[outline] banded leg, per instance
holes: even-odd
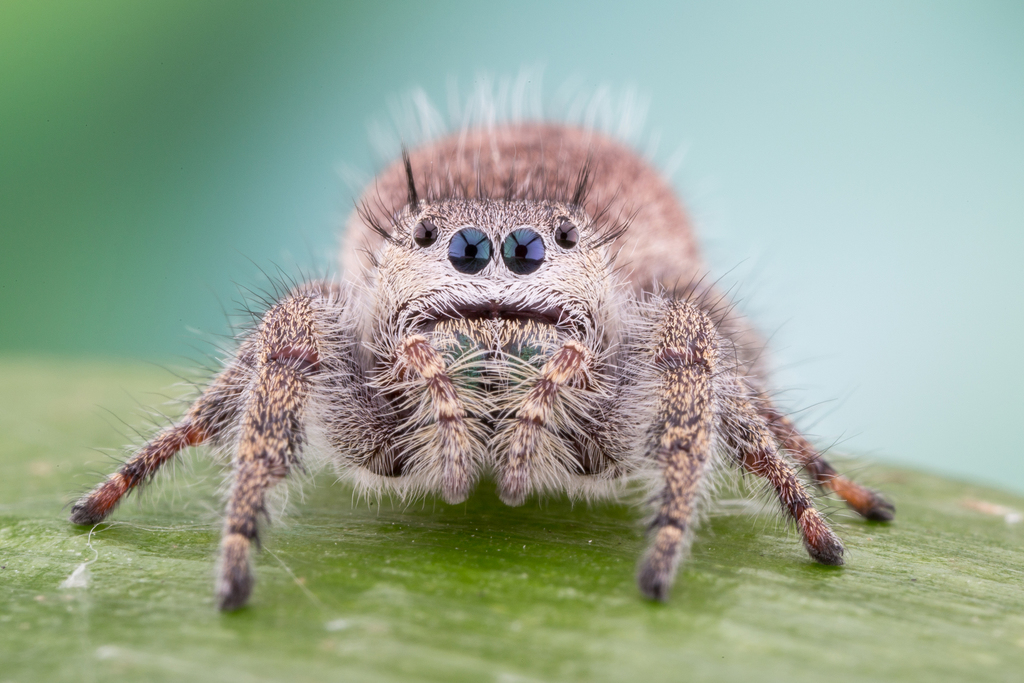
[[[71,511],[70,521],[76,524],[89,525],[98,523],[105,519],[125,496],[152,477],[160,467],[169,461],[182,449],[217,439],[235,422],[239,413],[242,393],[250,375],[253,359],[249,346],[243,345],[237,357],[209,386],[178,423],[162,431],[147,443],[106,480],[76,502]]]
[[[254,585],[249,560],[250,545],[257,539],[258,520],[265,508],[265,492],[286,474],[298,457],[303,438],[303,412],[311,386],[322,377],[321,364],[334,382],[353,382],[350,354],[356,339],[342,325],[347,299],[340,288],[327,282],[306,284],[266,313],[257,329],[241,346],[237,358],[216,378],[178,424],[158,434],[116,472],[73,507],[70,521],[82,524],[100,522],[126,493],[145,481],[182,448],[236,434],[238,438],[234,464],[235,474],[226,516],[217,589],[220,609],[235,609],[245,603]],[[323,349],[331,348],[323,363]]]
[[[816,484],[834,492],[861,516],[874,521],[892,521],[896,508],[879,493],[861,485],[837,473],[832,467],[799,431],[790,419],[771,407],[761,407],[761,412],[773,433],[783,448],[801,465],[805,468]]]
[[[842,543],[813,504],[812,500],[793,468],[786,459],[779,454],[774,436],[765,421],[749,401],[741,397],[732,397],[728,411],[732,415],[734,431],[733,441],[743,466],[749,471],[767,480],[774,489],[784,511],[796,522],[807,551],[814,561],[828,565],[842,565],[844,549]]]
[[[664,486],[656,498],[658,507],[650,528],[651,544],[641,563],[637,578],[640,590],[648,598],[662,601],[666,600],[680,562],[688,551],[692,540],[696,514],[704,492],[704,483],[714,455],[714,400],[712,378],[719,365],[717,335],[709,318],[695,307],[685,302],[675,301],[669,303],[655,336],[654,365],[660,376],[659,403],[648,450],[662,468]]]
[[[437,459],[430,457],[426,460],[440,463],[442,497],[449,504],[460,503],[467,498],[475,482],[477,468],[473,462],[472,452],[477,449],[478,444],[468,425],[466,409],[456,390],[455,385],[447,373],[443,358],[422,335],[414,335],[407,338],[397,347],[395,371],[400,380],[415,376],[426,383],[435,427],[432,446]]]
[[[268,490],[288,473],[291,465],[297,461],[303,438],[303,412],[313,376],[319,368],[321,355],[321,340],[316,328],[315,297],[310,295],[296,295],[271,308],[264,316],[255,336],[256,373],[246,399],[234,464],[234,482],[231,490],[222,540],[216,593],[221,610],[234,610],[246,604],[254,582],[249,556],[251,543],[258,542],[258,520],[265,512],[265,497]]]
[[[557,399],[562,388],[575,380],[586,379],[589,375],[594,356],[586,346],[576,340],[568,340],[551,357],[545,364],[537,381],[530,389],[517,411],[508,441],[507,454],[501,464],[498,476],[499,496],[504,503],[513,506],[521,505],[532,489],[533,459],[539,448],[545,431],[552,424]]]

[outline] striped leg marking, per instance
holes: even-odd
[[[222,541],[217,594],[221,610],[234,610],[244,605],[249,598],[254,582],[249,556],[251,544],[258,541],[258,521],[265,513],[265,494],[273,485],[287,474],[291,464],[297,461],[303,438],[302,415],[310,385],[310,377],[319,367],[320,351],[316,332],[311,296],[299,296],[280,303],[265,314],[257,334],[257,376],[248,394],[234,463],[235,477],[230,496]]]
[[[880,494],[841,475],[831,466],[799,431],[789,418],[770,407],[762,408],[761,412],[775,436],[786,451],[801,465],[805,468],[816,484],[834,492],[861,516],[874,521],[891,521],[894,517],[895,507]]]
[[[441,490],[443,499],[450,504],[462,502],[467,498],[474,484],[475,474],[471,456],[472,444],[465,407],[457,394],[455,385],[447,373],[443,358],[429,343],[425,336],[415,335],[405,339],[397,349],[396,369],[399,377],[417,376],[425,382],[429,393],[436,431],[432,445],[441,464]]]
[[[551,423],[560,390],[575,379],[585,379],[589,374],[594,356],[587,347],[575,340],[568,340],[551,357],[545,364],[537,381],[530,389],[517,411],[507,453],[500,466],[498,486],[501,500],[511,506],[522,505],[532,488],[532,459],[538,448],[545,431]]]
[[[807,551],[813,559],[820,563],[830,565],[842,565],[844,549],[842,543],[815,507],[811,498],[790,463],[778,453],[774,437],[765,421],[747,400],[735,399],[730,411],[738,422],[739,439],[736,444],[744,467],[749,471],[767,480],[774,489],[783,509],[797,524]]]
[[[107,517],[125,496],[152,477],[160,468],[184,448],[201,444],[216,438],[237,419],[241,395],[250,372],[247,350],[243,347],[237,360],[221,373],[195,402],[181,421],[157,434],[105,481],[79,500],[72,508],[70,520],[74,524],[90,525],[98,523]]]
[[[702,497],[706,475],[712,463],[714,414],[711,378],[718,364],[716,334],[710,320],[694,306],[684,302],[671,302],[664,316],[655,347],[655,365],[661,377],[660,400],[651,447],[652,456],[662,467],[664,485],[657,497],[658,508],[650,529],[652,541],[641,563],[637,579],[640,590],[647,598],[663,601],[667,599],[680,562],[689,550],[696,513]]]

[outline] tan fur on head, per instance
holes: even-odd
[[[673,191],[658,172],[626,146],[598,132],[563,125],[532,123],[466,130],[411,151],[408,155],[420,194],[427,199],[449,197],[472,199],[570,199],[581,170],[589,168],[588,189],[579,208],[602,223],[629,223],[630,228],[613,243],[611,252],[619,254],[618,266],[637,292],[659,283],[685,282],[703,269],[688,217]],[[365,252],[377,253],[383,240],[373,226],[389,226],[408,201],[405,168],[400,160],[386,168],[367,189],[360,203],[366,210],[353,215],[348,225],[341,255],[342,271],[353,275],[365,267]]]

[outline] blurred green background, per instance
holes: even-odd
[[[548,100],[556,100],[566,83],[579,93],[635,88],[650,104],[643,144],[658,139],[654,160],[676,170],[672,179],[694,213],[713,271],[738,287],[743,306],[770,335],[784,397],[816,435],[840,450],[910,464],[1024,491],[1024,460],[1010,428],[1019,420],[1024,372],[1016,359],[1022,327],[1021,247],[1024,242],[1024,3],[634,3],[182,2],[0,2],[0,354],[129,358],[168,362],[225,332],[238,285],[263,284],[259,269],[279,264],[288,272],[329,263],[353,194],[338,172],[342,164],[369,176],[379,165],[367,130],[389,119],[389,102],[419,86],[444,110],[451,78],[466,92],[481,83],[482,74],[513,77],[525,66],[542,75]]]

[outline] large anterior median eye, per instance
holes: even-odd
[[[545,248],[542,238],[534,230],[527,228],[521,228],[514,231],[507,236],[502,245],[502,257],[507,267],[516,274],[526,274],[534,272],[543,262],[545,254]]]
[[[449,245],[449,259],[457,271],[465,273],[476,273],[482,270],[490,260],[491,252],[491,245],[486,235],[480,230],[473,228],[464,228],[453,236]]]

